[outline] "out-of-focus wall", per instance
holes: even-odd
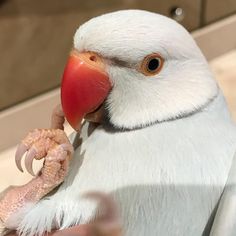
[[[56,0],[0,0],[0,110],[59,86],[61,77],[67,56],[72,46],[72,38],[74,33],[78,26],[90,18],[105,13],[121,9],[137,8],[160,13],[171,17],[177,20],[186,27],[190,31],[198,28],[209,22],[214,21],[217,17],[214,5],[218,1],[217,10],[220,6],[219,16],[226,15],[236,9],[236,1],[230,0],[223,1],[219,0],[196,0],[192,1],[188,0],[118,0]],[[226,7],[222,7],[223,2],[230,2],[230,10]]]

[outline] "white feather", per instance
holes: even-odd
[[[236,127],[231,122],[225,102],[214,81],[203,56],[191,37],[184,28],[168,18],[155,14],[137,10],[112,13],[93,19],[82,26],[77,32],[74,39],[75,48],[80,51],[93,51],[102,55],[107,62],[107,69],[114,86],[107,100],[107,105],[111,122],[115,126],[125,128],[141,127],[143,128],[125,132],[105,130],[101,125],[89,135],[88,124],[84,125],[81,134],[82,144],[75,152],[70,171],[68,176],[56,193],[41,200],[32,210],[27,213],[19,226],[19,231],[25,236],[40,235],[45,231],[54,228],[65,228],[75,224],[85,223],[92,219],[96,213],[97,204],[80,197],[88,191],[100,190],[112,194],[120,206],[122,219],[124,223],[125,235],[129,236],[164,235],[198,236],[202,234],[219,199],[225,184],[236,147]],[[147,77],[135,70],[145,56],[154,52],[159,52],[166,60],[162,71],[157,76]],[[114,58],[124,61],[134,66],[128,68],[109,63]]]
[[[88,132],[87,125],[83,126],[83,145],[76,150],[69,175],[56,194],[41,201],[26,215],[20,226],[23,235],[32,235],[36,232],[40,233],[57,225],[63,228],[75,224],[88,222],[95,214],[96,204],[80,197],[85,192],[93,190],[105,191],[113,194],[115,199],[119,202],[126,235],[130,236],[159,235],[183,235],[200,236],[216,205],[223,190],[236,146],[236,130],[234,125],[230,122],[223,98],[220,94],[215,101],[202,111],[186,118],[158,124],[134,131],[117,133],[107,132],[101,127],[97,129],[88,137],[84,137],[84,134]]]
[[[139,10],[126,10],[103,15],[92,19],[80,27],[77,31],[74,38],[74,46],[79,52],[88,51],[93,51],[99,53],[106,59],[114,58],[131,64],[133,68],[119,67],[108,63],[107,67],[107,71],[114,85],[113,89],[108,97],[107,103],[110,119],[113,125],[117,127],[130,128],[143,126],[158,121],[168,120],[193,111],[202,107],[217,94],[218,89],[216,84],[209,69],[206,61],[196,44],[190,35],[182,26],[171,19],[161,15]],[[136,70],[140,65],[143,59],[151,53],[159,53],[165,60],[163,68],[158,75],[150,77],[145,76]]]

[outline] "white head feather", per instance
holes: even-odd
[[[97,208],[96,204],[85,202],[80,196],[90,190],[96,190],[114,194],[120,204],[122,217],[125,221],[125,235],[201,235],[222,193],[235,150],[235,127],[231,124],[227,108],[220,92],[216,99],[205,109],[191,117],[170,122],[165,122],[131,132],[108,132],[100,126],[92,132],[87,121],[83,126],[80,135],[82,143],[75,153],[71,163],[71,169],[67,177],[56,193],[43,199],[33,207],[21,222],[19,229],[23,235],[35,235],[56,227],[65,228],[75,224],[81,224],[91,221]],[[95,51],[104,57],[107,63],[107,69],[114,86],[106,101],[111,123],[117,127],[128,128],[147,126],[152,123],[165,120],[174,119],[197,111],[208,104],[216,95],[218,90],[203,56],[188,32],[181,26],[168,18],[144,11],[130,10],[112,13],[95,18],[84,24],[77,32],[74,39],[74,46],[80,51]],[[145,56],[154,52],[161,54],[165,60],[164,66],[160,73],[152,77],[145,76],[135,69],[141,62]],[[125,66],[111,62],[114,57],[118,61],[123,61]]]
[[[107,99],[106,104],[110,121],[115,127],[130,129],[149,125],[152,123],[173,119],[187,115],[200,109],[216,96],[218,88],[208,68],[207,62],[196,44],[189,33],[179,24],[168,18],[157,14],[139,10],[126,10],[103,15],[92,19],[80,27],[77,31],[74,37],[74,46],[79,52],[88,51],[92,51],[98,53],[106,59],[107,63],[107,71],[113,84],[113,88]],[[143,59],[148,55],[153,53],[159,53],[164,59],[164,65],[160,73],[154,76],[146,76],[137,70]],[[112,63],[112,59],[118,61],[128,66]]]

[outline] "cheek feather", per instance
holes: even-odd
[[[122,63],[108,64],[108,74],[114,86],[106,101],[108,117],[113,126],[123,129],[130,129],[147,126],[157,122],[161,122],[171,120],[197,112],[218,95],[218,87],[212,76],[205,59],[201,52],[189,33],[180,25],[174,21],[166,17],[157,14],[139,10],[128,10],[107,14],[93,19],[84,24],[76,33],[74,39],[74,44],[77,49],[81,51],[94,51],[102,55],[106,58],[117,58],[116,62],[124,62]]]

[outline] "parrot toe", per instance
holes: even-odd
[[[70,157],[73,152],[73,148],[68,139],[64,131],[57,129],[35,129],[27,135],[25,139],[19,145],[16,151],[15,158],[15,162],[18,169],[23,173],[23,170],[21,162],[24,155],[27,152],[25,159],[25,167],[28,173],[35,176],[32,165],[34,158],[38,160],[44,158],[50,159],[53,156],[55,160],[57,155],[59,160],[61,158],[65,158],[63,151],[69,154]],[[63,161],[62,159],[58,161]],[[50,153],[50,158],[49,155],[49,151]],[[61,151],[58,150],[61,149]]]

